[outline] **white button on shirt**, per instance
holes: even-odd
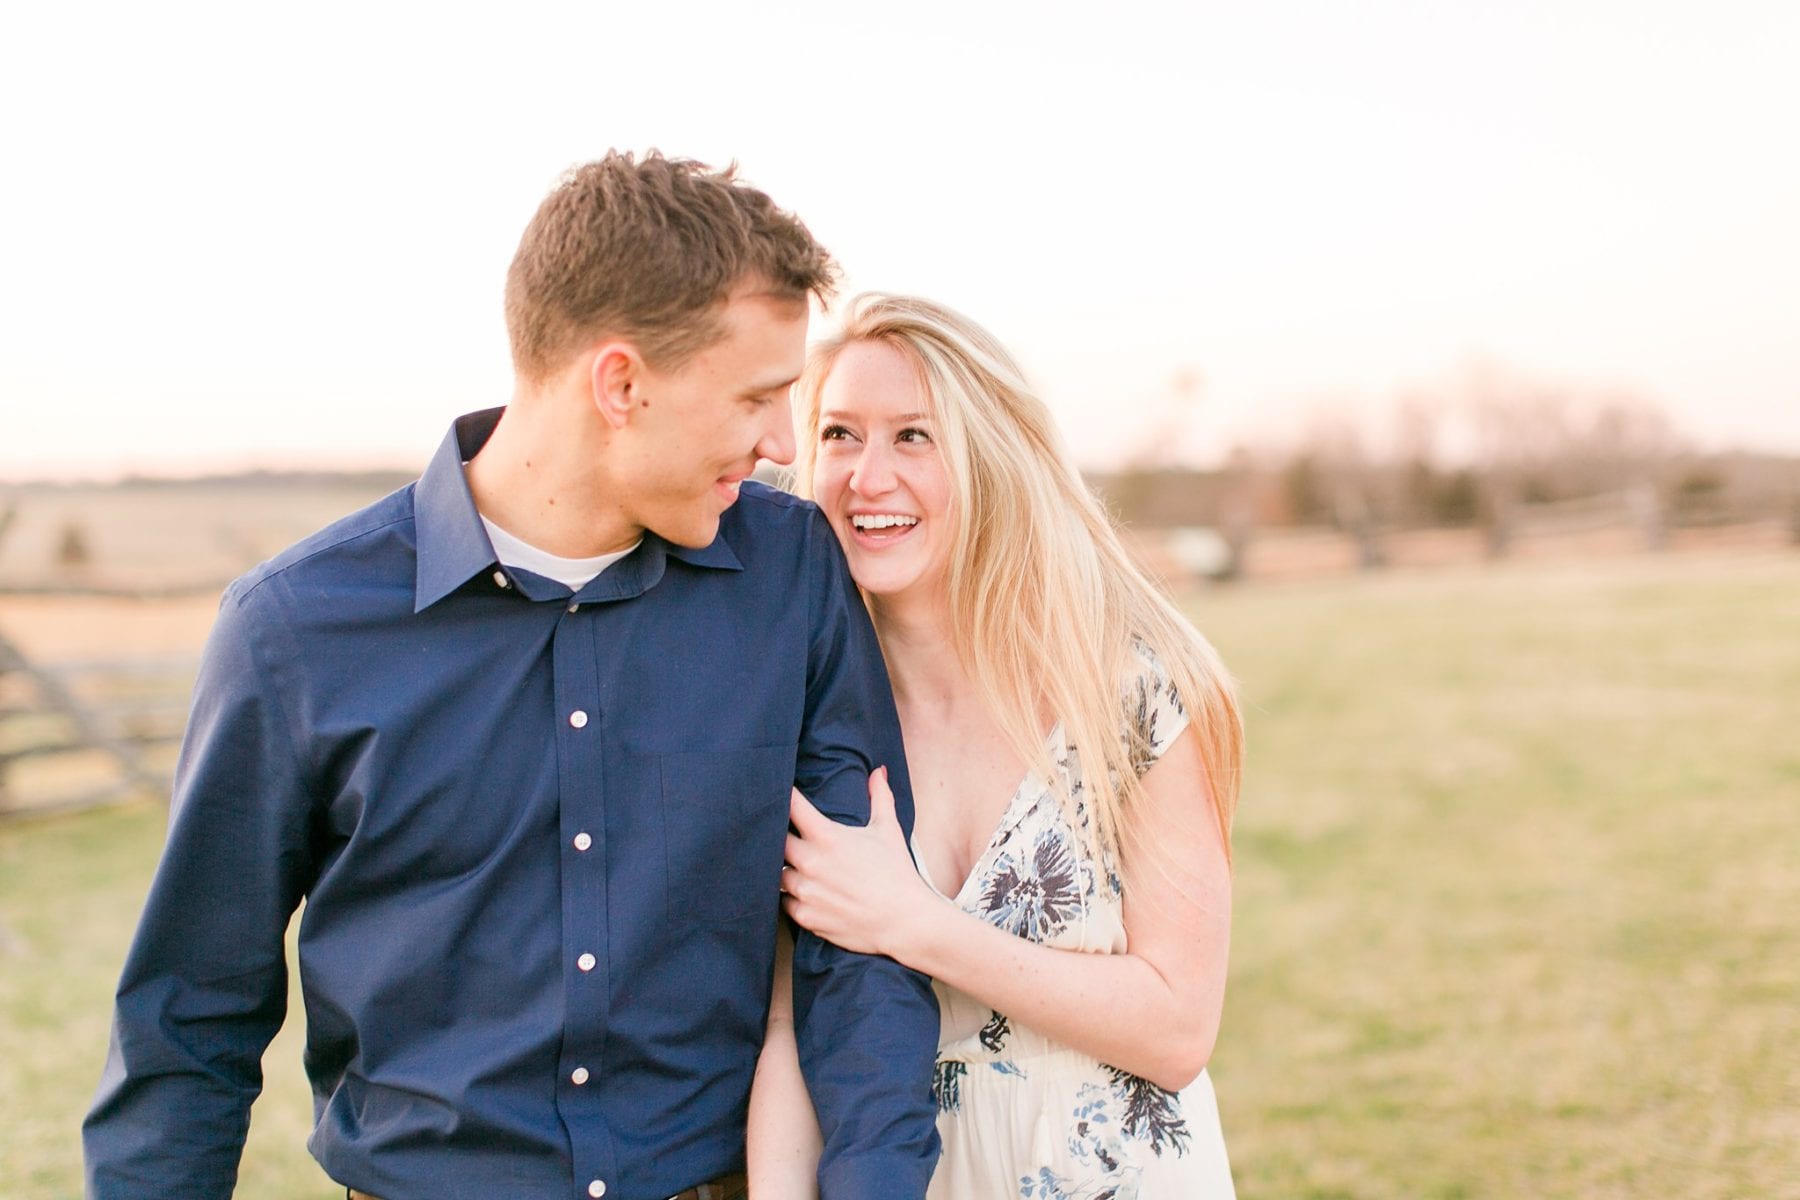
[[[584,728],[587,724],[589,719],[587,713],[582,710],[576,710],[569,715],[569,722],[571,726],[577,729]]]
[[[581,971],[586,972],[593,970],[596,965],[597,961],[595,957],[592,953],[582,953],[577,960],[577,965]]]
[[[592,846],[592,837],[585,831],[577,834],[573,839],[573,846],[578,851],[585,852]]]
[[[584,1085],[590,1077],[588,1069],[584,1067],[576,1067],[571,1074],[571,1080],[574,1085],[579,1086]]]
[[[593,1180],[588,1187],[588,1194],[596,1200],[604,1195],[606,1191],[606,1184],[601,1180]]]

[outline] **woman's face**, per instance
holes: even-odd
[[[951,539],[949,479],[916,370],[900,352],[880,342],[854,342],[840,352],[821,389],[821,407],[812,490],[844,548],[852,576],[872,596],[936,595],[942,592]]]

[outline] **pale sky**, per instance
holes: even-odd
[[[918,292],[951,303],[990,327],[1019,353],[1088,465],[1115,462],[1180,411],[1172,456],[1203,463],[1240,438],[1275,436],[1319,404],[1383,409],[1398,389],[1449,376],[1474,357],[1572,386],[1629,388],[1659,402],[1702,444],[1800,450],[1800,3],[1768,2],[1419,2],[750,4],[728,3],[438,5],[174,3],[16,5],[0,27],[4,186],[0,193],[0,478],[328,464],[420,466],[457,413],[504,402],[511,387],[499,292],[521,228],[561,170],[616,146],[727,161],[801,217],[848,268],[848,287]],[[1171,408],[1172,381],[1185,371],[1201,381],[1186,409]]]

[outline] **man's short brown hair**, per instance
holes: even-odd
[[[809,293],[827,300],[837,271],[831,258],[796,217],[777,208],[768,195],[735,179],[735,164],[719,172],[691,159],[668,159],[653,149],[640,160],[618,151],[569,171],[542,203],[524,233],[508,273],[504,305],[515,368],[526,380],[543,381],[595,336],[618,336],[631,340],[653,365],[670,370],[723,334],[719,310],[738,284],[751,280],[767,293],[803,301]]]

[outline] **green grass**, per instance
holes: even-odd
[[[11,1200],[73,1200],[83,1194],[78,1126],[96,1087],[107,1048],[112,990],[160,848],[167,811],[154,802],[101,813],[0,827],[0,1194]],[[265,1059],[265,1091],[255,1110],[237,1194],[262,1200],[310,1200],[341,1195],[308,1156],[303,1144],[311,1128],[311,1097],[300,1063],[303,1030],[296,1015],[273,1043]],[[290,999],[290,1014],[300,1013],[297,987]]]
[[[1191,607],[1243,681],[1252,753],[1237,825],[1237,910],[1226,1024],[1212,1068],[1241,1195],[1247,1200],[1518,1197],[1765,1197],[1800,1193],[1800,735],[1800,559],[1667,559],[1607,566],[1385,577],[1213,591]],[[0,829],[0,1192],[23,1200],[80,1195],[77,1126],[104,1057],[110,990],[161,839],[162,809],[153,806]],[[239,1192],[278,1200],[334,1194],[301,1147],[311,1115],[293,1027],[273,1045]]]
[[[1241,1194],[1246,1197],[1772,1196],[1800,1191],[1800,738],[1800,561],[1668,561],[1597,568],[1384,578],[1215,594],[1192,607],[1243,682],[1251,757],[1235,835],[1238,869],[1233,959],[1224,1032],[1212,1067]]]

